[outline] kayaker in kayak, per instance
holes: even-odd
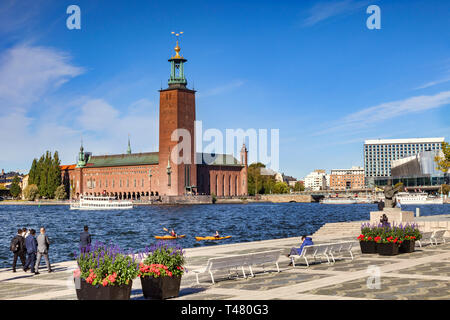
[[[171,236],[176,237],[177,237],[177,235],[174,230],[173,227],[169,233]]]
[[[216,233],[214,235],[215,238],[219,238],[220,236],[218,231],[216,229]]]

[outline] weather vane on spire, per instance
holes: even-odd
[[[175,35],[177,39],[176,46],[174,49],[176,53],[177,54],[173,57],[171,58],[181,58],[183,57],[179,55],[180,50],[181,50],[179,46],[178,40],[180,36],[185,32],[181,31],[177,33],[172,31],[171,34]]]

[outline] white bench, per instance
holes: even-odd
[[[447,230],[446,229],[443,229],[439,230],[435,230],[431,238],[431,241],[435,241],[434,242],[436,246],[438,244],[438,240],[443,243],[445,244],[445,240],[444,235],[445,234]]]
[[[432,240],[434,232],[432,231],[430,232],[422,232],[422,239],[416,241],[418,242],[420,247],[422,247],[422,241],[426,242],[429,241],[432,246],[433,244],[433,240]]]
[[[251,253],[249,256],[249,258],[246,264],[248,265],[250,272],[252,277],[254,277],[252,266],[268,264],[269,263],[275,263],[275,264],[277,268],[277,272],[280,272],[278,261],[281,254],[281,250],[273,250],[269,251],[265,251],[263,252]]]
[[[292,265],[295,267],[295,258],[303,258],[305,261],[308,268],[309,266],[308,257],[313,258],[316,262],[317,258],[324,256],[327,260],[327,263],[330,264],[330,257],[335,263],[335,256],[341,255],[346,252],[349,252],[352,260],[354,259],[354,257],[351,250],[353,246],[354,241],[346,241],[348,242],[343,242],[322,244],[305,246],[302,251],[300,255],[290,255]]]
[[[329,244],[328,254],[330,255],[333,261],[334,264],[335,262],[335,256],[341,256],[343,259],[345,253],[349,253],[352,261],[354,260],[354,257],[352,251],[353,246],[355,242],[353,241],[344,241],[346,242],[342,242]]]
[[[249,267],[250,272],[253,278],[254,276],[252,267],[256,265],[261,265],[269,263],[275,263],[277,267],[277,271],[280,272],[278,261],[281,254],[281,250],[274,250],[270,251],[260,252],[240,255],[234,255],[209,259],[205,268],[200,269],[191,271],[196,275],[197,282],[199,285],[199,274],[208,272],[210,274],[213,285],[215,283],[214,278],[213,271],[220,270],[236,268],[241,268],[244,279],[246,276],[244,268],[245,266]]]

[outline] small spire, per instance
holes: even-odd
[[[128,143],[127,154],[131,154],[132,153],[131,149],[130,140],[130,136],[128,133]]]

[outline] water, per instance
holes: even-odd
[[[51,242],[49,255],[52,262],[72,260],[74,251],[78,248],[80,234],[84,225],[88,225],[94,241],[98,240],[104,242],[112,241],[119,244],[122,248],[140,250],[157,241],[153,236],[167,234],[162,228],[174,228],[178,234],[185,234],[186,238],[175,240],[185,248],[193,247],[292,237],[314,233],[326,222],[334,222],[368,220],[370,211],[377,211],[376,204],[325,205],[314,203],[287,203],[283,204],[251,203],[253,204],[160,206],[144,206],[122,211],[71,211],[68,206],[0,206],[0,268],[10,267],[12,262],[12,254],[9,250],[9,245],[18,228],[26,227],[35,229],[38,235],[40,226],[45,226]],[[423,206],[403,206],[402,210],[415,211],[415,207],[420,207],[421,216],[444,214],[446,205],[425,205]],[[196,241],[194,236],[209,236],[214,234],[217,229],[221,235],[232,235],[230,239],[214,242]]]

